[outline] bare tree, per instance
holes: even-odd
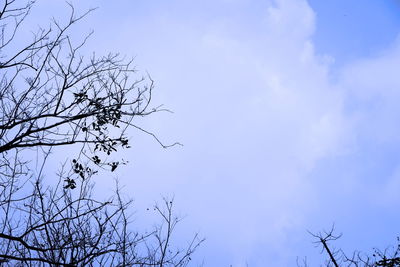
[[[155,205],[154,209],[161,217],[162,223],[149,232],[142,234],[132,231],[131,219],[127,212],[128,207],[132,201],[123,201],[118,186],[114,196],[105,201],[96,200],[91,195],[93,187],[88,178],[80,181],[76,190],[67,189],[62,185],[63,179],[54,187],[44,187],[41,180],[37,180],[33,185],[34,191],[22,199],[13,199],[3,206],[2,212],[8,220],[2,220],[1,225],[3,230],[0,234],[0,259],[10,266],[24,265],[33,266],[93,266],[186,266],[190,260],[191,255],[201,242],[196,234],[185,250],[179,250],[171,247],[170,242],[174,228],[179,220],[173,213],[172,206],[174,202],[166,200],[162,206]],[[65,174],[59,174],[62,179]]]
[[[25,45],[15,40],[35,1],[4,0],[0,3],[0,190],[0,266],[11,266],[173,266],[187,266],[192,254],[202,241],[196,234],[185,250],[172,249],[171,237],[178,220],[173,214],[173,202],[168,200],[161,206],[156,205],[154,209],[160,216],[162,223],[152,231],[142,234],[133,231],[128,209],[132,201],[124,200],[118,185],[113,196],[105,200],[96,200],[93,195],[93,176],[100,170],[114,171],[120,165],[127,162],[109,160],[109,156],[119,148],[129,148],[129,140],[126,134],[129,127],[150,135],[164,148],[172,145],[165,145],[152,133],[138,126],[135,121],[163,109],[150,107],[153,85],[151,78],[137,77],[137,72],[132,66],[132,62],[114,53],[99,57],[94,54],[87,59],[80,52],[91,34],[76,44],[68,31],[92,10],[78,16],[72,5],[68,4],[71,10],[67,23],[63,24],[54,19],[49,29],[39,29]],[[58,173],[53,176],[50,184],[44,177],[47,161],[53,150],[63,146],[74,147],[77,154],[74,158],[65,160]],[[35,165],[28,158],[35,154]]]
[[[310,233],[315,239],[315,245],[323,247],[321,252],[327,254],[328,258],[324,264],[324,266],[330,267],[331,266],[339,267],[343,266],[350,267],[376,267],[380,266],[389,267],[395,267],[400,266],[400,240],[398,237],[397,240],[398,244],[395,246],[386,248],[384,251],[375,248],[373,254],[368,254],[357,251],[354,251],[350,256],[341,249],[337,249],[333,247],[332,243],[342,237],[342,234],[335,234],[334,225],[329,231],[324,231],[316,234]],[[298,266],[307,266],[307,262],[305,261],[301,264],[298,263]]]

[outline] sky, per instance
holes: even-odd
[[[93,29],[94,33],[84,51],[100,53],[115,52],[134,57],[138,71],[150,74],[156,85],[153,102],[155,107],[162,103],[175,113],[160,113],[142,119],[138,124],[155,133],[165,143],[181,142],[185,146],[162,149],[151,137],[132,131],[133,148],[121,154],[130,163],[113,174],[125,186],[126,194],[135,200],[134,209],[138,224],[151,225],[154,218],[146,213],[146,208],[165,196],[174,196],[177,213],[185,217],[176,233],[176,244],[184,245],[195,231],[207,239],[194,256],[193,267],[204,261],[204,266],[295,266],[297,257],[302,258],[306,256],[311,266],[317,266],[325,256],[316,248],[308,231],[317,232],[334,226],[344,235],[335,245],[349,252],[356,250],[371,252],[373,247],[383,248],[394,243],[399,235],[400,173],[399,153],[400,149],[400,81],[397,68],[400,62],[400,2],[396,0],[185,0],[125,0],[117,1],[92,0],[88,1],[72,1],[78,11],[99,7],[71,32],[77,38]],[[61,18],[68,15],[65,1],[41,0],[33,10],[30,25],[48,25],[51,17]],[[99,177],[96,183],[99,192],[111,192],[108,174]]]

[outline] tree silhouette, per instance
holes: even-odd
[[[400,239],[397,238],[398,245],[386,248],[384,251],[375,248],[371,254],[364,253],[357,251],[355,251],[349,255],[342,250],[333,247],[331,243],[342,237],[342,234],[335,234],[335,229],[333,225],[330,230],[317,233],[310,233],[315,239],[314,243],[318,246],[322,246],[322,253],[327,253],[327,259],[323,266],[332,267],[330,266],[339,267],[343,266],[350,267],[376,267],[380,266],[387,267],[395,267],[400,266]],[[307,262],[305,259],[301,265],[298,261],[298,266],[308,266]]]
[[[159,214],[162,222],[152,231],[145,233],[134,232],[128,210],[131,200],[125,200],[117,183],[114,195],[104,201],[98,200],[93,196],[93,176],[100,170],[114,171],[122,164],[126,164],[124,160],[115,161],[109,160],[111,154],[121,148],[129,148],[129,140],[126,134],[129,128],[138,130],[152,136],[164,149],[170,145],[165,145],[152,133],[138,126],[135,121],[163,109],[150,107],[153,85],[151,77],[137,77],[137,72],[132,66],[132,61],[126,60],[118,54],[85,57],[80,53],[91,34],[76,43],[68,32],[92,10],[78,16],[70,3],[70,17],[65,25],[53,19],[50,29],[41,28],[33,34],[31,40],[22,44],[15,39],[36,1],[4,0],[0,9],[0,207],[0,266],[11,266],[186,266],[192,254],[202,241],[195,235],[185,250],[172,249],[171,236],[179,219],[173,215],[173,202],[165,199],[163,204],[154,206],[154,211]],[[44,173],[52,151],[67,146],[78,153],[73,159],[66,159],[52,181],[44,180]]]

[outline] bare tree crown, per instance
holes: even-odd
[[[127,210],[131,202],[123,198],[118,185],[113,196],[105,201],[98,201],[92,196],[93,184],[91,180],[98,168],[114,171],[123,161],[109,161],[108,156],[120,147],[129,148],[127,129],[132,128],[150,135],[163,147],[168,148],[152,133],[136,125],[136,120],[161,110],[160,107],[150,108],[153,86],[153,82],[150,77],[138,77],[131,61],[117,54],[83,56],[80,52],[91,34],[76,44],[69,34],[70,29],[93,10],[78,16],[72,5],[68,4],[71,13],[66,25],[54,20],[50,29],[38,29],[34,36],[18,49],[14,39],[36,1],[5,0],[0,2],[0,266],[183,266],[187,266],[192,254],[202,241],[196,235],[184,250],[171,249],[171,235],[179,219],[173,215],[171,201],[165,200],[163,206],[154,206],[154,211],[160,215],[162,223],[150,232],[141,234],[131,230],[131,220]],[[47,160],[53,148],[78,145],[79,151],[77,156],[64,162],[56,176],[56,184],[48,186],[43,178]],[[23,156],[25,152],[35,150],[40,156],[40,166],[38,172],[32,172]]]

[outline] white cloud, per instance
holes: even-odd
[[[180,209],[188,211],[190,226],[197,225],[208,238],[205,251],[209,253],[222,247],[226,250],[225,264],[231,259],[244,264],[245,260],[254,257],[253,252],[261,245],[276,255],[277,265],[295,259],[284,259],[287,252],[283,249],[288,241],[287,230],[299,227],[313,205],[313,187],[306,175],[319,160],[340,151],[347,127],[342,114],[342,96],[328,82],[328,66],[315,53],[310,39],[315,25],[313,12],[305,1],[277,1],[264,11],[264,20],[260,21],[262,32],[255,33],[242,28],[235,33],[235,25],[242,22],[224,18],[221,23],[216,19],[211,22],[205,22],[199,29],[199,23],[187,24],[177,18],[163,17],[161,21],[152,22],[145,32],[139,34],[143,44],[136,47],[145,65],[150,67],[152,75],[163,92],[159,100],[171,106],[176,111],[171,124],[161,122],[165,117],[153,121],[148,127],[156,127],[161,137],[166,132],[176,131],[185,145],[182,151],[159,154],[153,151],[135,160],[139,166],[145,165],[149,168],[161,168],[142,174],[146,178],[139,187],[144,189],[162,183],[164,192],[175,191]],[[151,163],[145,163],[147,156],[156,157]],[[260,255],[256,256],[263,260],[271,260]]]
[[[371,163],[364,168],[374,170],[373,177],[354,177],[356,181],[353,187],[361,190],[370,197],[365,197],[366,201],[378,203],[382,206],[393,206],[399,203],[398,193],[399,185],[399,163],[396,155],[399,147],[400,135],[400,107],[398,103],[400,96],[400,81],[397,70],[400,60],[400,43],[398,38],[389,48],[373,57],[361,59],[349,65],[342,70],[339,85],[346,93],[346,111],[347,115],[352,122],[354,131],[357,137],[354,147],[358,153],[367,155]]]
[[[365,135],[384,143],[394,141],[399,141],[400,120],[399,115],[398,100],[400,96],[400,81],[397,70],[400,60],[400,42],[396,41],[389,49],[374,57],[359,60],[348,66],[344,70],[340,81],[341,85],[348,93],[348,108],[359,121],[358,128],[362,128],[361,132]]]

